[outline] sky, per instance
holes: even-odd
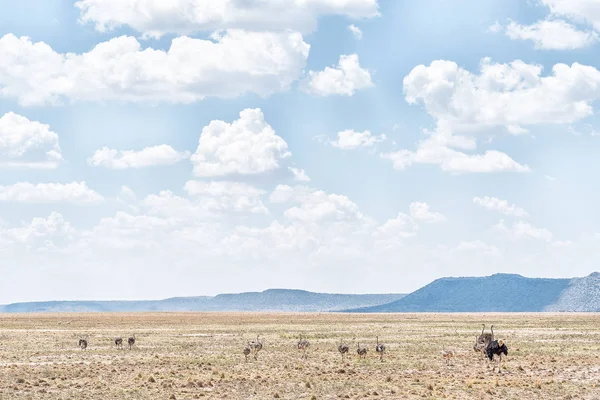
[[[516,273],[531,277],[574,277],[597,271],[600,254],[599,172],[600,131],[596,109],[600,95],[600,0],[193,0],[21,0],[0,2],[0,303],[41,300],[150,299],[284,288],[341,293],[409,293],[440,277]]]

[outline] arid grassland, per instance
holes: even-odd
[[[384,314],[305,314],[161,313],[157,314],[74,314],[0,315],[0,399],[243,399],[363,399],[451,398],[458,399],[600,399],[600,315],[576,314],[549,315],[545,314]],[[471,348],[483,322],[495,325],[496,338],[504,338],[510,351],[501,374],[493,373]],[[259,333],[264,345],[256,360],[244,361],[243,349]],[[304,362],[296,345],[300,333],[310,341],[309,358]],[[382,363],[374,351],[376,334],[387,347],[387,353]],[[341,337],[350,348],[349,357],[343,363],[337,349]],[[443,348],[456,351],[452,364],[447,366],[441,355]],[[356,354],[357,342],[368,346],[367,359],[359,359]],[[78,337],[88,334],[89,346],[85,352],[77,347]],[[115,336],[123,336],[125,350],[117,350],[113,342]],[[134,333],[137,340],[133,350],[127,350],[127,337]]]

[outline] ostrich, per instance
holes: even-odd
[[[498,368],[498,373],[501,373],[501,369],[502,357],[503,353],[506,357],[508,354],[508,349],[506,345],[502,339],[497,340],[493,340],[486,346],[485,352],[489,360],[492,361],[494,360],[494,355],[497,355],[499,357]],[[492,371],[493,372],[495,368],[494,364]]]
[[[248,357],[251,352],[250,347],[248,347],[248,346],[244,348],[243,353],[245,357],[245,361],[247,362],[248,361]]]
[[[367,354],[367,348],[365,347],[361,347],[359,342],[358,344],[357,342],[357,353],[359,357],[360,358],[364,358]]]
[[[134,336],[129,337],[128,340],[128,345],[130,350],[131,350],[136,341],[135,334],[132,335]]]
[[[347,354],[349,351],[349,347],[344,345],[343,344],[341,339],[338,347],[338,351],[339,351],[342,357],[342,361],[344,360],[345,354]]]
[[[88,337],[86,334],[85,338],[80,338],[78,342],[78,346],[83,350],[86,350],[88,346]]]
[[[303,351],[303,353],[302,358],[306,358],[308,357],[307,352],[310,345],[309,341],[305,339],[302,339],[302,335],[297,343],[297,347],[298,349]]]
[[[119,349],[123,349],[123,339],[120,337],[118,337],[114,339],[114,342],[117,348]]]
[[[484,333],[485,328],[485,324],[481,324],[483,325],[482,329],[482,333],[477,337],[473,348],[475,352],[481,353],[482,357],[485,357],[485,350],[489,343],[494,340],[494,334],[493,329],[494,325],[492,324],[490,328],[492,333]]]
[[[259,336],[258,334],[257,337],[256,341],[249,342],[248,345],[250,349],[254,352],[254,359],[257,360],[257,356],[259,351],[261,351],[263,347],[263,343],[260,341]]]
[[[380,360],[383,361],[383,356],[386,350],[386,348],[384,344],[380,344],[378,340],[378,335],[376,338],[377,343],[376,344],[376,351],[380,356]]]

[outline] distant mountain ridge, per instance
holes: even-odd
[[[537,312],[552,311],[573,312],[577,311],[586,312],[600,311],[600,273],[593,273],[587,277],[566,279],[530,278],[515,274],[496,274],[484,277],[454,277],[438,279],[418,290],[398,300],[386,304],[345,310],[349,312],[363,312],[367,313],[386,312]]]
[[[211,311],[215,312],[234,311],[269,312],[362,312],[366,313],[389,312],[600,312],[600,273],[595,272],[585,277],[557,279],[543,278],[530,278],[515,274],[498,274],[482,277],[450,277],[438,279],[410,294],[329,294],[287,289],[271,289],[260,292],[249,292],[233,294],[220,294],[216,296],[180,297],[149,301],[64,301],[16,303],[0,307],[0,313],[55,312],[158,312],[181,311]]]
[[[16,303],[0,307],[0,313],[57,312],[159,312],[182,311],[231,311],[278,312],[322,312],[339,311],[350,308],[356,308],[373,306],[388,303],[402,298],[405,294],[338,294],[316,293],[302,290],[280,289],[271,289],[261,292],[249,292],[233,294],[220,294],[216,296],[184,297],[179,297],[160,300],[138,301],[59,301]]]

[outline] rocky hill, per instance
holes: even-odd
[[[487,277],[475,277],[441,278],[406,296],[401,299],[385,304],[371,307],[349,310],[351,312],[538,312],[543,311],[553,304],[557,303],[565,291],[571,284],[571,279],[528,278],[514,274],[497,274]]]
[[[556,302],[546,307],[545,311],[560,312],[600,312],[600,273],[596,272],[585,277],[572,279],[569,285]]]

